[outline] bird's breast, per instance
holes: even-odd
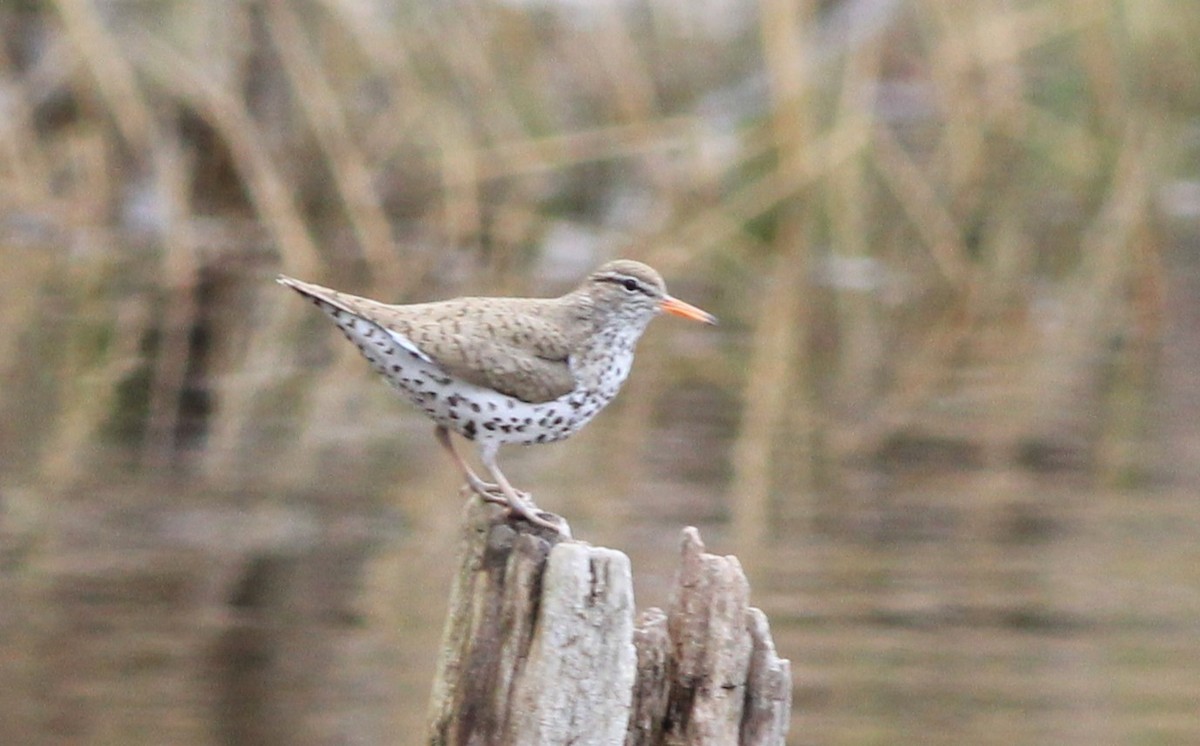
[[[633,350],[631,346],[615,345],[600,346],[573,357],[571,361],[572,371],[578,383],[576,390],[585,392],[590,395],[601,397],[606,401],[615,395],[631,371],[633,360]]]

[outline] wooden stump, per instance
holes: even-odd
[[[495,509],[472,500],[465,521],[459,573],[455,579],[432,696],[428,742],[440,746],[590,744],[608,746],[783,744],[787,728],[791,693],[789,662],[776,657],[765,614],[748,606],[749,586],[736,558],[707,555],[695,528],[684,530],[682,563],[667,613],[652,607],[641,614],[635,627],[630,563],[623,553],[567,539],[523,523],[507,523]]]

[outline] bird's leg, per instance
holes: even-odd
[[[509,502],[500,485],[487,482],[479,478],[457,451],[452,442],[449,431],[446,427],[439,425],[435,429],[435,436],[440,445],[448,452],[464,476],[470,488],[484,500],[498,504],[508,506]]]
[[[506,498],[509,512],[518,515],[534,525],[549,528],[570,539],[570,531],[565,522],[559,523],[552,522],[542,517],[539,510],[528,493],[519,492],[513,488],[496,463],[496,453],[499,445],[492,443],[485,443],[480,446],[480,455],[484,465],[496,480],[501,491]]]

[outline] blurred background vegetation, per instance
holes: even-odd
[[[412,302],[466,294],[559,294],[602,260],[622,254],[656,265],[677,295],[719,314],[720,332],[656,322],[622,397],[586,431],[564,445],[506,453],[510,476],[587,537],[633,555],[641,605],[664,602],[680,525],[701,524],[712,548],[742,556],[797,682],[791,743],[1200,743],[1200,380],[1200,7],[1189,0],[624,0],[620,2],[332,0],[20,0],[0,6],[0,580],[0,727],[4,743],[417,743],[459,513],[453,471],[434,447],[428,423],[387,391],[317,314],[270,282],[279,271],[388,301]]]

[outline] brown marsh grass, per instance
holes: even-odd
[[[733,332],[727,348],[705,352],[692,373],[741,403],[732,481],[754,525],[776,480],[816,481],[813,458],[877,454],[900,436],[981,440],[995,456],[1044,439],[1084,446],[1137,431],[1137,406],[1112,424],[1114,391],[1152,362],[1162,304],[1162,235],[1155,194],[1187,154],[1179,139],[1196,105],[1195,15],[1172,3],[986,2],[710,3],[691,12],[671,3],[602,4],[276,2],[128,3],[57,0],[3,9],[7,46],[0,60],[9,115],[2,133],[7,263],[30,275],[8,299],[7,348],[45,312],[28,295],[68,276],[70,303],[104,331],[105,346],[79,349],[69,340],[53,365],[90,372],[53,392],[65,415],[45,433],[45,469],[60,472],[113,412],[119,386],[138,387],[143,461],[169,461],[178,437],[206,278],[283,270],[401,299],[471,288],[533,292],[545,275],[560,285],[604,254],[632,253],[700,283]],[[264,357],[291,321],[268,317],[204,364],[222,372],[285,363]],[[236,439],[263,386],[220,391],[209,437]],[[131,273],[174,299],[104,300],[103,292]],[[153,335],[150,367],[132,384],[129,353]],[[1115,344],[1117,371],[1098,363]],[[237,445],[212,442],[213,453],[237,451]]]
[[[1163,189],[1174,180],[1195,183],[1200,82],[1200,13],[1187,0],[846,0],[579,3],[225,0],[190,2],[47,0],[0,6],[0,366],[0,467],[8,482],[60,493],[169,475],[233,493],[306,493],[336,483],[338,496],[375,496],[420,465],[386,447],[402,427],[372,414],[373,399],[342,384],[362,370],[350,346],[311,347],[321,323],[276,300],[269,279],[280,271],[402,302],[475,292],[555,293],[603,258],[622,253],[656,264],[686,296],[720,315],[726,334],[648,343],[637,375],[594,439],[600,491],[656,476],[651,439],[664,418],[717,437],[670,453],[705,481],[745,552],[801,530],[846,530],[864,465],[1001,466],[1067,471],[1126,485],[1160,465],[1145,456],[1170,278],[1168,248],[1182,230],[1163,212]],[[40,507],[12,490],[5,500],[13,557],[36,555]],[[579,511],[599,525],[614,518],[580,497]]]

